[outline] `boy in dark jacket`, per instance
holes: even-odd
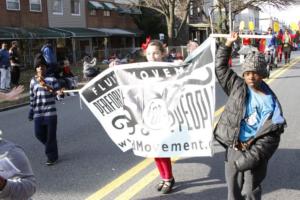
[[[243,71],[243,78],[239,77],[235,72],[228,67],[228,60],[230,57],[232,44],[238,39],[238,33],[232,33],[231,37],[227,39],[225,46],[220,46],[217,53],[216,64],[216,75],[220,84],[225,92],[229,97],[224,110],[214,131],[214,136],[219,143],[226,148],[225,163],[225,173],[228,190],[228,200],[255,199],[261,199],[261,183],[266,175],[268,161],[279,146],[281,132],[282,134],[286,123],[283,117],[280,104],[275,94],[263,80],[268,75],[264,55],[256,51],[251,52],[247,55],[242,67]]]

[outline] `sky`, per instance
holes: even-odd
[[[300,5],[294,5],[288,7],[283,10],[277,10],[276,8],[268,6],[263,6],[265,7],[261,9],[265,12],[264,13],[270,16],[275,17],[279,19],[279,21],[284,21],[288,24],[292,23],[293,22],[298,23],[300,20]]]

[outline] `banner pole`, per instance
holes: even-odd
[[[262,39],[272,38],[272,35],[252,35],[244,34],[240,34],[239,37],[242,38],[264,38]],[[210,34],[210,37],[215,38],[226,38],[230,37],[230,34]]]
[[[64,93],[79,93],[80,90],[78,89],[75,89],[71,90],[63,90]]]

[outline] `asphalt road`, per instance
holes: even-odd
[[[215,155],[211,158],[184,158],[177,160],[174,165],[174,175],[176,179],[176,185],[172,194],[162,195],[153,189],[159,178],[154,174],[152,179],[146,178],[156,168],[152,162],[131,178],[126,178],[126,172],[145,160],[144,158],[134,156],[131,152],[123,153],[114,145],[90,111],[83,105],[81,110],[80,102],[78,97],[69,97],[57,104],[59,120],[58,125],[58,139],[60,159],[56,165],[49,167],[44,164],[46,160],[43,147],[34,137],[33,128],[33,123],[27,120],[28,107],[22,107],[0,113],[0,126],[3,132],[3,137],[19,144],[23,147],[30,160],[38,182],[38,190],[32,199],[37,200],[80,200],[85,199],[100,189],[104,199],[174,199],[194,199],[217,200],[226,199],[226,187],[224,175],[223,149],[215,142]],[[300,111],[298,107],[300,96],[300,62],[285,71],[278,77],[271,81],[270,85],[280,99],[288,123],[288,127],[283,135],[279,149],[270,161],[268,175],[263,184],[263,199],[272,200],[289,199],[293,200],[300,199],[300,136],[297,125],[300,121]],[[226,97],[217,85],[216,110],[225,103]],[[278,73],[281,68],[273,73]],[[234,68],[239,71],[239,67]]]

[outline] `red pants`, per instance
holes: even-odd
[[[155,162],[160,174],[161,178],[166,181],[169,180],[173,179],[172,169],[171,160],[170,158],[155,158]]]
[[[228,62],[228,66],[231,67],[232,67],[232,57],[230,57]]]
[[[278,45],[276,52],[277,54],[278,62],[281,62],[282,58],[282,45]]]

